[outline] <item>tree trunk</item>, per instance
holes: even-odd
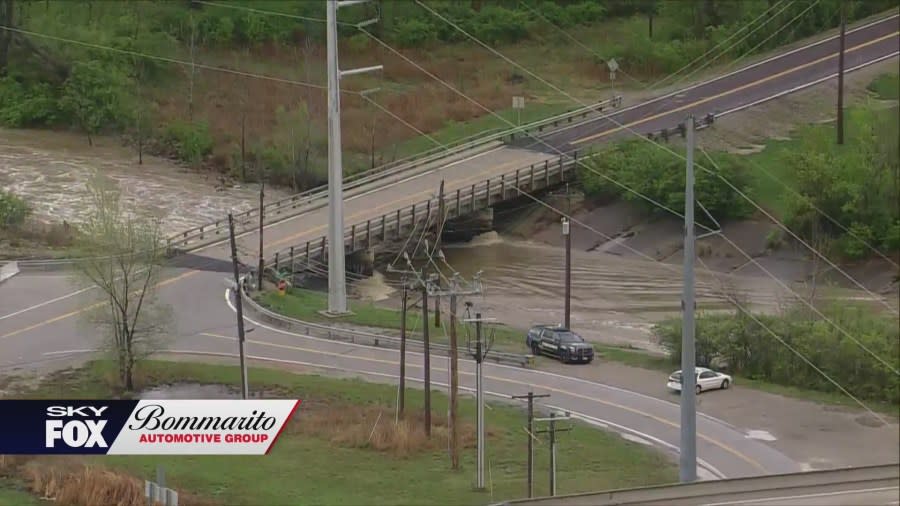
[[[653,13],[649,11],[648,16],[648,36],[651,40],[653,37]]]

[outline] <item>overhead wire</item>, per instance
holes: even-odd
[[[578,104],[586,105],[575,97],[506,56],[469,33],[454,22],[428,6],[420,0],[413,0],[420,6],[459,31],[490,52],[519,69]],[[758,204],[719,173],[711,170],[699,164],[695,164],[697,168],[717,177],[755,207],[760,210],[776,224],[793,236],[797,237],[788,227],[769,213],[764,211]],[[828,259],[817,250],[801,240],[802,244],[809,249],[862,290],[878,301],[894,314],[900,313],[858,281]],[[611,118],[607,118],[612,122],[619,125],[619,128],[629,132],[682,160],[687,160],[683,155],[674,151],[670,148],[639,134],[632,129]],[[613,180],[584,164],[580,165],[593,173],[611,181]],[[660,207],[680,217],[684,216],[660,204]],[[549,147],[563,154],[561,151],[545,143]],[[653,202],[649,197],[643,196],[644,199]],[[632,190],[634,194],[641,196],[639,192]],[[481,106],[490,113],[495,114],[485,107]],[[451,84],[444,84],[454,90]],[[706,227],[702,226],[709,231],[714,231]],[[473,103],[480,105],[473,99]],[[496,115],[504,120],[503,116]],[[542,141],[535,137],[538,142]],[[624,184],[619,186],[625,188]],[[367,33],[364,29],[359,29]]]

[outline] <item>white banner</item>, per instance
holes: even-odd
[[[261,455],[270,451],[278,435],[299,405],[300,400],[140,400],[110,447],[107,455]]]

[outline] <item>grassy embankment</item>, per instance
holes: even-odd
[[[488,457],[490,491],[473,491],[474,453],[474,403],[467,398],[461,400],[462,471],[451,472],[446,451],[446,399],[440,391],[433,394],[435,428],[433,439],[427,441],[418,424],[422,400],[421,391],[411,390],[407,395],[408,421],[394,425],[395,387],[356,380],[340,380],[311,375],[300,375],[271,369],[251,368],[249,372],[253,389],[266,397],[299,398],[304,400],[296,418],[286,429],[268,456],[213,457],[193,456],[178,457],[126,456],[76,459],[98,470],[112,470],[142,479],[153,475],[157,464],[165,468],[168,483],[185,495],[182,504],[482,504],[523,496],[525,486],[524,413],[513,407],[495,404],[487,411]],[[658,452],[585,425],[578,424],[561,440],[558,456],[558,488],[565,493],[673,482],[677,479],[674,465]],[[93,362],[83,369],[54,376],[26,394],[29,398],[109,398],[113,366],[110,362]],[[139,383],[144,387],[184,382],[236,386],[239,375],[235,367],[184,362],[149,361],[141,365]],[[35,458],[4,471],[15,478],[2,493],[16,501],[19,497],[12,487],[32,484],[24,469],[44,470],[30,475],[46,477],[55,464],[52,458]],[[536,470],[541,477],[547,468],[546,445],[537,445]],[[545,479],[536,482],[536,494],[547,495]],[[60,479],[54,487],[66,487],[67,479]]]

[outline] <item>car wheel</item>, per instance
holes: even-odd
[[[700,394],[702,391],[702,389],[700,385],[696,385],[696,394]]]
[[[563,363],[569,363],[570,359],[569,352],[565,351],[560,354],[560,361]]]
[[[721,385],[721,389],[728,389],[730,385],[730,384],[728,379],[723,380],[723,381]]]
[[[532,355],[537,356],[535,357],[540,356],[540,348],[537,343],[532,343],[531,347],[532,353]]]

